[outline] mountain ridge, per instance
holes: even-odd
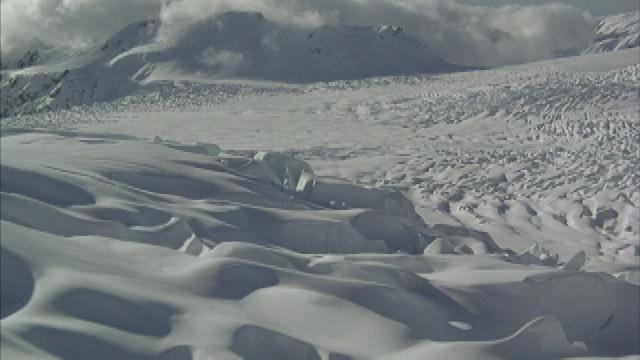
[[[467,69],[447,62],[431,52],[416,39],[403,33],[399,27],[385,26],[323,26],[310,32],[303,28],[286,27],[265,19],[260,13],[228,12],[192,24],[183,35],[169,41],[159,40],[160,20],[151,20],[134,23],[122,29],[109,38],[63,57],[46,58],[36,51],[30,53],[17,64],[16,69],[3,71],[2,92],[2,117],[68,108],[72,106],[110,100],[126,95],[150,82],[168,77],[166,71],[179,74],[195,74],[214,79],[241,78],[299,83],[363,78],[374,76],[453,72]]]
[[[381,76],[443,73],[478,69],[452,64],[434,53],[416,38],[404,32],[401,26],[325,25],[312,29],[282,25],[271,21],[258,12],[226,12],[194,23],[182,33],[171,39],[164,39],[160,20],[148,20],[130,24],[106,39],[78,50],[52,49],[30,50],[15,62],[3,62],[0,103],[0,118],[69,108],[74,106],[112,100],[145,88],[152,83],[182,76],[196,76],[215,80],[230,79],[247,79],[299,83],[345,80]],[[594,43],[583,54],[613,50],[637,46],[640,40],[638,25],[640,12],[603,17],[594,29]]]

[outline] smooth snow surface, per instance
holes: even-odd
[[[490,70],[451,74],[378,77],[305,84],[247,81],[194,81],[194,74],[164,73],[163,85],[107,102],[32,115],[1,118],[1,359],[49,358],[88,359],[545,359],[637,358],[640,353],[640,182],[639,49],[627,50]]]

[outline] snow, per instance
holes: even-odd
[[[15,63],[5,60],[2,70],[1,94],[0,101],[3,117],[65,109],[75,106],[109,101],[133,94],[155,92],[160,88],[179,79],[198,82],[245,79],[255,81],[272,81],[294,83],[370,78],[376,76],[434,74],[478,69],[482,61],[465,61],[472,66],[461,66],[445,60],[439,52],[450,53],[449,44],[428,47],[417,34],[406,32],[399,26],[327,25],[313,28],[279,23],[266,18],[261,13],[236,11],[216,14],[194,22],[176,36],[167,37],[160,33],[164,24],[159,20],[149,20],[133,23],[100,42],[78,49],[50,48],[28,51]],[[593,44],[583,51],[585,54],[639,47],[638,13],[628,13],[601,18],[593,30]],[[600,61],[601,66],[615,60]],[[437,39],[436,43],[440,43],[445,39]],[[573,50],[566,54],[578,54]]]
[[[640,46],[640,11],[621,14],[601,18],[594,30],[595,38],[594,44],[585,50],[584,53],[595,53],[605,51],[609,51],[618,50]]]
[[[40,64],[22,69],[3,70],[2,83],[2,116],[8,116],[68,108],[77,105],[108,101],[136,92],[145,92],[177,76],[195,76],[201,79],[245,79],[281,81],[294,83],[364,78],[373,76],[460,71],[469,68],[448,63],[428,49],[419,41],[394,27],[352,26],[324,26],[314,29],[279,24],[264,18],[261,13],[247,12],[227,12],[195,22],[176,39],[159,40],[160,20],[150,20],[131,24],[104,41],[81,50],[70,51],[67,57],[58,55],[47,58]]]
[[[638,173],[640,148],[639,48],[499,68],[439,74],[376,73],[378,62],[349,79],[341,78],[343,69],[314,71],[332,80],[327,82],[281,82],[283,78],[220,80],[208,73],[176,72],[177,47],[149,48],[144,43],[149,30],[135,24],[125,30],[129,51],[107,48],[117,54],[110,67],[145,53],[151,63],[159,53],[176,63],[141,68],[146,78],[122,93],[105,86],[103,102],[1,118],[0,266],[1,358],[130,359],[427,359],[546,359],[637,358],[640,353],[640,198]],[[394,27],[322,27],[310,37],[324,48],[391,40],[403,49],[414,49],[412,39]],[[56,61],[22,70],[16,81],[32,89],[47,88],[47,73],[62,75]],[[75,59],[77,67],[106,66],[98,46],[92,54]],[[218,51],[207,58],[231,65],[240,58]],[[221,20],[237,24],[256,14],[231,14]],[[263,19],[253,25],[270,29],[277,26]],[[60,93],[78,94],[64,81]],[[248,31],[243,47],[257,39]],[[129,77],[127,71],[114,69],[119,76]],[[25,101],[27,109],[39,100]]]

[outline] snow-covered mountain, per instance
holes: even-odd
[[[294,82],[308,82],[363,78],[373,76],[424,73],[436,73],[456,71],[464,68],[447,63],[431,52],[416,39],[404,33],[401,28],[388,26],[377,27],[363,26],[324,26],[311,31],[278,25],[266,19],[259,13],[229,12],[214,18],[197,22],[171,46],[157,50],[145,50],[148,62],[170,64],[175,68],[186,73],[202,72],[214,76],[230,76],[244,78],[278,80]]]
[[[228,12],[193,23],[178,36],[174,36],[169,40],[159,34],[161,27],[159,19],[134,23],[124,28],[109,38],[83,49],[56,49],[46,48],[28,51],[16,61],[3,60],[0,103],[0,116],[4,117],[53,110],[67,109],[73,106],[107,101],[136,92],[154,90],[157,85],[180,78],[193,80],[238,78],[292,82],[297,83],[365,78],[375,76],[454,72],[472,69],[452,64],[444,60],[399,26],[324,26],[313,29],[278,24],[255,12]],[[584,53],[609,51],[638,46],[640,39],[639,12],[603,17],[594,29],[594,42]]]
[[[0,115],[5,116],[69,108],[76,105],[108,100],[128,94],[136,85],[136,74],[144,65],[143,60],[130,58],[125,61],[113,61],[117,56],[127,50],[152,42],[157,32],[157,21],[146,21],[127,26],[107,40],[83,49],[57,53],[44,57],[37,52],[29,58],[36,65],[19,70],[4,70],[2,78],[2,91],[0,103],[2,110]]]
[[[174,76],[187,76],[197,74],[201,78],[245,78],[294,82],[325,81],[387,75],[452,72],[467,69],[449,63],[432,53],[416,39],[404,33],[400,27],[386,26],[377,27],[359,26],[324,26],[311,31],[305,29],[282,26],[265,19],[260,13],[242,12],[229,12],[194,23],[180,36],[169,41],[158,40],[159,21],[144,21],[127,26],[107,40],[80,51],[72,52],[65,57],[41,58],[38,52],[28,53],[15,67],[27,69],[3,71],[1,108],[3,117],[14,115],[69,108],[75,105],[111,100]]]
[[[594,43],[582,53],[593,53],[618,50],[628,48],[636,47],[640,46],[640,12],[632,12],[622,14],[607,16],[599,20],[597,25],[594,30]]]
[[[13,69],[22,69],[26,67],[29,67],[37,65],[42,61],[40,50],[35,49],[33,50],[28,50],[22,57],[15,61],[7,61],[0,58],[0,70]]]

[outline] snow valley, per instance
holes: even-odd
[[[73,49],[45,46],[3,62],[1,138],[1,350],[3,358],[141,359],[525,359],[636,358],[640,353],[640,158],[640,72],[638,27],[640,12],[594,19],[589,41],[554,45],[543,61],[468,62],[406,23],[369,25],[331,24],[313,26],[274,19],[267,13],[232,11],[196,19],[170,38],[162,37],[165,19],[136,22],[100,43]],[[518,35],[495,32],[496,43]]]

